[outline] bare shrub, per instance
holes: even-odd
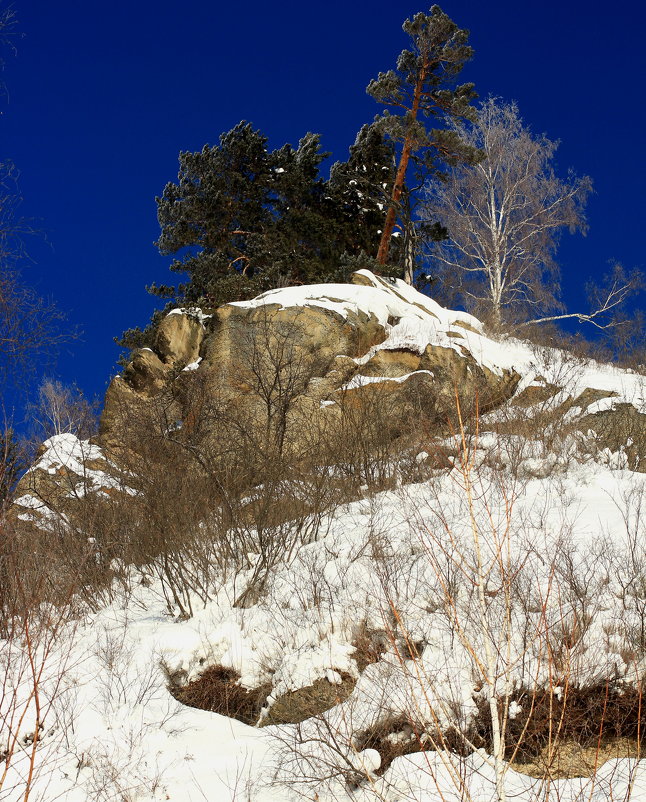
[[[45,601],[43,569],[38,577],[32,569],[26,582],[23,575],[25,556],[17,547],[6,520],[0,520],[2,580],[0,587],[0,797],[11,793],[13,798],[27,802],[37,781],[41,788],[47,786],[47,779],[56,766],[56,761],[49,762],[48,737],[55,731],[55,707],[63,689],[69,654],[70,631],[65,632],[73,618],[72,588],[67,599],[54,606]]]

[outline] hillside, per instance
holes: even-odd
[[[308,285],[269,291],[251,301],[227,304],[207,315],[196,309],[175,309],[160,323],[153,348],[140,349],[108,389],[100,436],[90,443],[65,434],[47,440],[36,463],[21,481],[10,519],[17,556],[5,569],[5,598],[15,602],[2,622],[0,714],[8,730],[0,797],[9,800],[286,800],[487,800],[612,802],[646,799],[646,764],[641,758],[642,689],[646,652],[646,534],[642,509],[646,480],[646,382],[642,375],[506,337],[490,338],[477,318],[443,308],[404,283],[359,270],[351,284]]]

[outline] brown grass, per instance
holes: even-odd
[[[639,689],[599,683],[593,686],[580,688],[571,686],[557,695],[548,689],[533,693],[525,689],[513,693],[513,701],[520,705],[521,712],[507,723],[506,735],[505,758],[520,764],[531,764],[547,750],[555,751],[563,743],[577,744],[583,749],[595,749],[601,744],[609,744],[622,740],[637,741],[641,735],[642,697]],[[490,751],[492,747],[488,707],[484,700],[478,700],[479,712],[467,735],[473,743]]]
[[[582,746],[579,742],[569,740],[558,743],[552,751],[546,746],[533,761],[523,763],[517,762],[511,763],[514,770],[532,777],[541,778],[548,776],[554,779],[578,777],[591,777],[608,760],[619,758],[641,757],[640,743],[637,739],[625,738],[612,738],[596,746]]]
[[[507,724],[505,757],[516,771],[537,778],[550,777],[554,779],[591,776],[606,762],[614,758],[637,757],[641,756],[641,696],[638,689],[613,687],[602,683],[588,688],[569,688],[558,698],[546,691],[533,696],[528,692],[517,692],[513,698],[524,710]],[[479,699],[477,716],[463,735],[453,728],[444,732],[431,732],[402,715],[392,717],[357,735],[356,742],[358,751],[369,748],[377,750],[382,758],[378,774],[383,774],[396,757],[430,749],[431,745],[465,756],[471,751],[466,740],[491,753],[491,729],[487,705]]]
[[[266,684],[250,691],[239,684],[240,675],[233,669],[218,665],[207,668],[199,678],[181,687],[171,685],[169,689],[173,696],[183,704],[192,707],[218,713],[238,720],[252,726],[257,723],[261,709],[272,687]]]

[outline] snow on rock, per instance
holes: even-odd
[[[482,323],[475,317],[463,312],[448,310],[402,281],[380,278],[365,269],[354,273],[353,284],[333,284],[307,285],[271,290],[251,300],[229,304],[234,307],[253,309],[273,305],[283,308],[312,306],[331,311],[343,317],[360,312],[373,315],[386,330],[387,338],[356,360],[357,364],[366,364],[378,351],[403,349],[423,353],[428,345],[451,349],[461,355],[467,350],[481,366],[499,375],[504,371],[514,371],[522,376],[517,393],[536,383],[539,374],[543,383],[554,384],[562,394],[563,399],[576,397],[588,388],[615,394],[588,412],[614,408],[620,403],[628,403],[646,415],[646,382],[644,376],[590,360],[577,360],[567,353],[551,348],[539,348],[509,337],[493,338],[485,335]]]
[[[97,446],[81,440],[71,433],[64,433],[51,437],[43,443],[43,453],[33,469],[45,471],[49,474],[53,474],[62,467],[82,476],[86,468],[86,463],[91,460],[103,459],[102,450]]]
[[[37,522],[62,515],[61,509],[56,515],[50,507],[63,497],[81,499],[89,492],[109,493],[112,489],[132,494],[133,490],[124,485],[123,478],[117,466],[106,458],[101,447],[87,440],[81,440],[71,433],[64,433],[51,437],[42,444],[38,460],[23,476],[18,485],[14,502],[20,520]],[[21,508],[29,511],[24,513]]]
[[[422,354],[429,344],[455,350],[460,353],[466,339],[468,348],[482,365],[496,371],[501,368],[488,355],[488,350],[482,341],[483,326],[477,319],[469,314],[445,309],[430,298],[423,295],[402,281],[381,279],[365,269],[354,274],[362,284],[329,284],[297,286],[268,291],[251,300],[229,304],[235,307],[252,309],[276,304],[282,308],[311,306],[333,312],[345,318],[351,313],[356,316],[360,312],[374,316],[387,332],[387,339],[362,356],[358,363],[365,363],[379,350],[409,349]],[[473,341],[475,353],[466,335],[470,332],[478,338]]]

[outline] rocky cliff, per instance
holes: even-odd
[[[198,309],[175,309],[160,322],[153,349],[135,351],[122,374],[113,380],[107,392],[98,440],[84,447],[68,437],[48,443],[44,456],[22,481],[17,504],[29,508],[28,517],[54,497],[87,490],[111,492],[123,479],[124,456],[139,452],[151,437],[169,438],[201,452],[220,449],[223,438],[252,450],[275,456],[318,450],[325,462],[325,443],[343,441],[361,427],[372,429],[366,448],[406,442],[420,453],[429,437],[441,437],[458,426],[458,411],[463,419],[478,417],[481,427],[530,437],[575,432],[592,442],[597,452],[619,453],[638,471],[646,466],[646,406],[643,376],[582,361],[552,349],[537,349],[513,340],[488,338],[476,317],[445,309],[407,285],[359,270],[348,284],[312,285],[273,290],[247,302],[225,304],[209,316]],[[526,427],[534,420],[533,435]]]

